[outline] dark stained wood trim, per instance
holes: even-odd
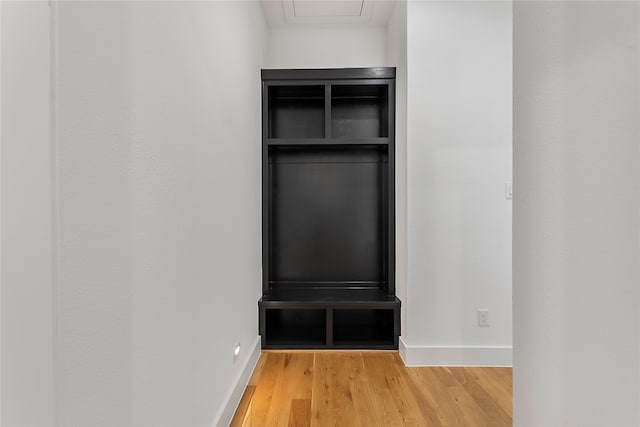
[[[396,71],[396,67],[372,67],[368,68],[353,68],[331,69],[262,69],[262,80],[305,80],[316,79],[320,80],[327,79],[335,80],[354,79],[390,79],[395,78]]]

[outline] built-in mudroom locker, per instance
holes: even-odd
[[[263,272],[262,297],[259,302],[259,329],[264,349],[290,348],[340,348],[397,349],[400,332],[400,302],[395,295],[395,208],[394,204],[395,67],[343,69],[262,70],[262,251]]]

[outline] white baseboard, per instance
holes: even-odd
[[[235,381],[235,385],[227,397],[226,402],[222,409],[217,416],[217,421],[213,422],[213,426],[220,427],[228,427],[232,420],[241,398],[254,370],[261,353],[261,346],[260,337],[258,336],[253,347],[252,352]]]
[[[399,353],[406,366],[495,366],[512,367],[512,347],[446,347],[424,346],[413,346],[407,345],[401,336],[399,346]]]

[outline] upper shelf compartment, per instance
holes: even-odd
[[[376,84],[356,85],[338,84],[331,87],[331,133],[333,138],[377,138],[389,136],[389,88],[387,84]]]
[[[288,86],[269,86],[268,91],[268,137],[280,139],[307,138],[325,138],[325,85],[308,85]]]

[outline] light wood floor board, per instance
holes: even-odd
[[[263,351],[231,424],[232,427],[309,427],[340,426],[348,427],[447,426],[498,427],[512,425],[512,368],[426,367],[406,368],[396,351]]]

